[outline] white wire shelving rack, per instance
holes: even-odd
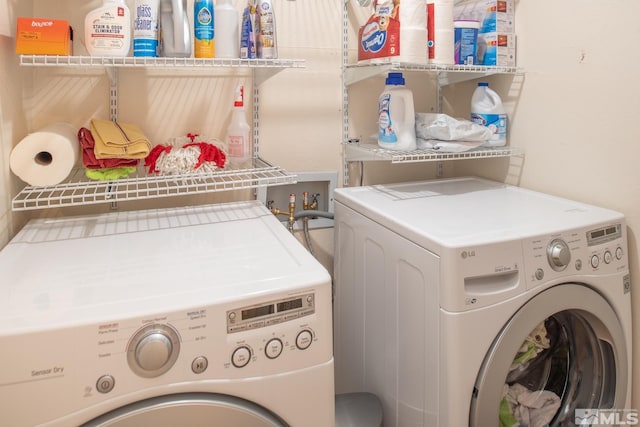
[[[63,183],[49,187],[26,186],[12,199],[12,210],[19,211],[107,203],[117,206],[117,202],[258,188],[296,183],[297,177],[259,157],[259,120],[258,116],[259,86],[268,79],[285,69],[306,67],[303,59],[257,59],[116,57],[27,55],[20,55],[20,65],[30,67],[62,67],[66,69],[103,69],[109,78],[110,86],[109,100],[111,120],[117,120],[118,108],[118,73],[120,69],[143,68],[169,75],[192,73],[205,77],[248,76],[254,81],[253,100],[253,151],[252,167],[244,169],[231,169],[227,167],[211,173],[192,173],[180,175],[149,175],[142,166],[131,177],[110,181],[93,181],[86,178],[84,168],[76,168]]]
[[[455,153],[447,153],[434,150],[417,150],[405,152],[381,149],[377,144],[362,143],[350,135],[349,112],[349,87],[354,84],[367,79],[385,75],[390,71],[409,72],[421,72],[436,77],[436,90],[437,110],[441,112],[443,102],[441,89],[448,85],[481,78],[498,74],[520,74],[524,71],[518,67],[502,66],[467,65],[399,62],[392,59],[383,60],[373,63],[349,63],[349,5],[351,0],[343,0],[342,27],[342,87],[343,121],[342,125],[343,149],[343,182],[345,186],[349,186],[350,174],[350,164],[354,162],[387,161],[394,163],[439,162],[451,160],[492,158],[518,156],[524,156],[524,151],[516,147],[479,148],[465,152]],[[442,169],[442,164],[438,163],[438,176]]]
[[[143,167],[139,167],[136,173],[129,177],[111,181],[91,181],[86,178],[84,168],[75,168],[68,179],[59,185],[45,187],[25,186],[12,200],[12,210],[17,211],[109,203],[178,196],[247,189],[295,183],[297,176],[256,157],[253,161],[253,167],[244,169],[224,169],[207,173],[193,173],[177,175],[148,175]]]

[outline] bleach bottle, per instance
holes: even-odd
[[[480,82],[472,95],[471,104],[471,121],[491,129],[493,133],[492,138],[483,145],[493,147],[505,146],[507,142],[507,116],[500,97],[496,92],[489,88],[489,84],[485,82]]]
[[[405,87],[405,80],[401,72],[390,72],[386,78],[385,87],[379,98],[378,119],[378,145],[386,149],[408,151],[417,149],[415,126],[415,116],[413,96],[411,91]]]

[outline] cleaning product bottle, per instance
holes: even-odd
[[[256,6],[255,4],[256,0],[249,0],[243,12],[240,32],[241,30],[240,45],[240,58],[245,59],[252,59],[256,58],[255,31],[255,22]]]
[[[236,94],[231,121],[227,130],[227,139],[229,160],[232,165],[241,166],[246,165],[251,158],[250,147],[250,127],[247,121],[244,106],[244,87],[240,84],[236,90]]]
[[[217,0],[214,13],[215,21],[214,25],[215,31],[215,56],[219,58],[239,58],[239,17],[238,10],[232,5],[231,0]]]
[[[405,80],[401,72],[390,72],[386,80],[384,90],[379,98],[378,137],[378,145],[386,149],[407,151],[416,149],[417,145],[415,127],[415,115],[413,97],[412,92],[405,87]]]
[[[187,11],[187,4],[186,0],[160,0],[160,24],[161,30],[159,55],[167,57],[189,57],[191,54],[191,31]]]
[[[213,58],[215,55],[215,44],[214,9],[213,0],[195,0],[194,5],[194,56],[197,58]]]
[[[277,50],[276,28],[275,15],[272,2],[271,0],[259,0],[256,8],[257,34],[257,57],[264,59],[275,59],[278,57]]]
[[[158,22],[159,0],[135,0],[135,6],[133,24],[133,56],[155,57],[158,53]]]
[[[86,15],[84,26],[85,34],[85,45],[90,56],[122,57],[127,56],[130,50],[131,42],[131,18],[130,11],[124,0],[103,0],[103,5],[99,8],[93,10]]]
[[[471,103],[471,121],[487,127],[491,129],[494,135],[483,146],[505,146],[507,142],[507,116],[500,97],[496,92],[489,88],[489,84],[485,82],[479,82],[472,96]]]

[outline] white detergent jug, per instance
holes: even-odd
[[[405,81],[402,73],[396,72],[390,72],[385,83],[385,88],[379,98],[378,121],[378,145],[386,149],[408,151],[417,149],[415,126],[415,116],[413,96],[411,91],[405,87]]]
[[[496,92],[489,88],[489,84],[484,82],[480,82],[472,95],[471,104],[471,121],[489,128],[493,133],[493,137],[482,146],[496,147],[505,146],[507,142],[507,116],[500,97]]]
[[[191,56],[191,31],[189,25],[189,20],[187,14],[187,9],[186,0],[161,0],[160,9],[161,43],[160,52],[160,56],[169,57],[187,57]]]

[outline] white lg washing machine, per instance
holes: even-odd
[[[31,221],[0,253],[0,426],[192,427],[220,425],[239,427],[332,427],[334,420],[331,283],[329,274],[259,201],[197,207],[154,210]]]
[[[382,402],[385,427],[448,427],[512,425],[539,425],[562,426],[579,424],[598,411],[621,420],[630,403],[631,349],[631,319],[630,288],[625,219],[621,213],[478,178],[453,179],[338,189],[335,193],[335,330],[336,391],[341,392],[367,391],[378,395]]]

